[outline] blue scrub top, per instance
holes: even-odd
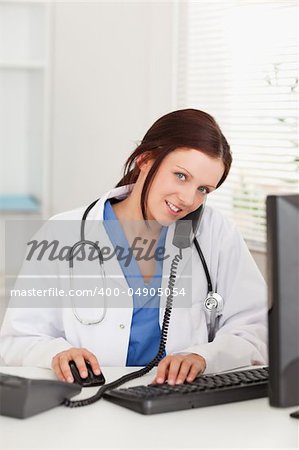
[[[156,271],[149,283],[145,284],[144,280],[134,256],[132,256],[131,260],[121,259],[119,261],[124,275],[129,286],[133,291],[133,312],[126,366],[143,366],[149,363],[157,354],[159,347],[161,332],[159,322],[159,318],[160,298],[157,294],[157,289],[161,287],[161,282],[163,267],[163,261],[156,261]],[[129,251],[129,244],[122,228],[114,212],[109,200],[106,200],[104,208],[104,225],[107,233],[114,247],[119,246],[125,249],[124,255],[128,255]],[[165,240],[167,232],[167,227],[162,227],[157,247],[165,247]],[[142,288],[147,288],[148,296],[136,294],[138,289],[143,293]]]

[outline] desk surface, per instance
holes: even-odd
[[[0,416],[1,449],[57,449],[120,448],[215,448],[289,448],[298,449],[299,421],[289,417],[289,413],[297,408],[276,409],[269,406],[267,398],[255,400],[161,414],[145,416],[103,400],[89,406],[71,409],[61,406],[24,420]],[[25,367],[0,367],[0,371],[33,378],[56,379],[51,370]],[[114,368],[102,368],[107,381],[111,381],[126,373],[132,372],[134,368]],[[130,386],[150,383],[153,377],[153,372],[141,378],[130,382],[124,386]],[[90,396],[98,389],[86,387],[76,399]]]

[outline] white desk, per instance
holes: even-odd
[[[71,409],[61,406],[24,420],[0,416],[0,450],[25,448],[33,449],[140,448],[222,448],[293,448],[298,449],[298,420],[290,418],[288,414],[297,408],[278,409],[271,408],[266,398],[230,404],[145,416],[103,400],[89,406]],[[0,367],[0,371],[33,378],[55,379],[51,370],[21,367],[14,368]],[[104,368],[103,372],[108,382],[114,380],[119,376],[134,370],[133,368]],[[126,384],[125,386],[149,384],[153,377],[154,371],[152,373]],[[98,388],[85,388],[77,398],[87,397],[93,394]]]

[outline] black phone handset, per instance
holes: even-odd
[[[76,401],[65,399],[64,405],[68,407],[78,407],[90,405],[101,399],[103,395],[107,390],[111,390],[117,388],[127,382],[140,377],[148,373],[152,368],[156,366],[163,357],[165,350],[170,319],[173,301],[173,290],[175,282],[178,263],[182,258],[182,249],[190,247],[193,242],[198,245],[195,237],[199,227],[204,207],[202,204],[197,210],[189,214],[176,222],[172,244],[179,249],[179,253],[175,255],[171,263],[170,272],[168,283],[168,290],[169,294],[166,300],[166,303],[161,332],[160,342],[158,351],[156,355],[145,367],[129,374],[125,375],[114,381],[104,385],[98,390],[96,394],[89,398]]]
[[[201,205],[198,209],[181,219],[176,222],[173,240],[172,244],[180,249],[191,247],[197,233],[201,219],[203,213],[204,205]]]

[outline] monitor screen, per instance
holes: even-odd
[[[268,317],[269,329],[269,396],[271,405],[283,407],[299,405],[299,285],[298,281],[299,277],[299,194],[291,194],[289,195],[273,195],[267,197],[267,252],[269,313]]]

